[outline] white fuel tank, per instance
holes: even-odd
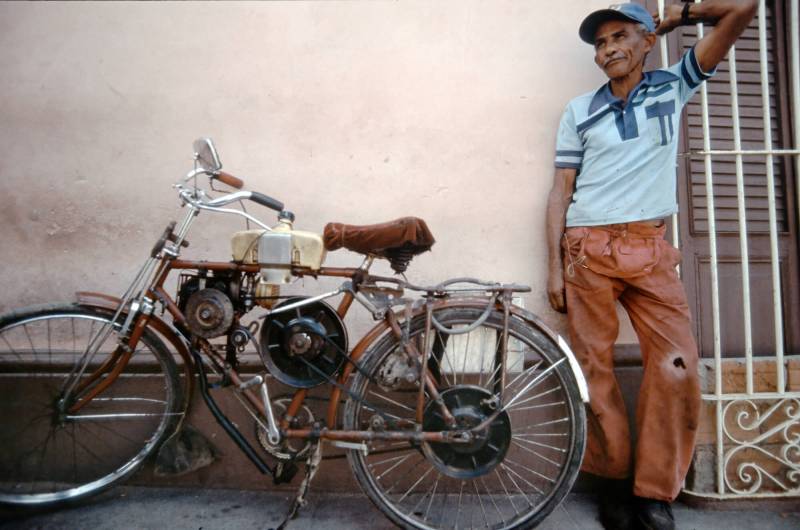
[[[325,257],[325,251],[322,237],[317,233],[293,230],[291,222],[282,220],[271,231],[261,230],[250,230],[235,232],[231,241],[233,261],[247,264],[260,264],[262,279],[270,283],[288,283],[292,266],[320,270]]]

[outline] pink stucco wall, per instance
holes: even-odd
[[[568,2],[443,0],[434,2],[104,3],[0,3],[0,180],[2,184],[0,310],[23,304],[67,298],[78,288],[119,293],[167,221],[179,214],[171,185],[190,169],[191,141],[202,134],[215,139],[227,171],[246,177],[247,186],[282,199],[297,215],[296,228],[319,232],[328,220],[370,224],[409,214],[425,218],[438,240],[433,252],[414,260],[408,278],[421,283],[462,275],[528,283],[534,287],[523,303],[562,330],[563,322],[546,303],[544,206],[551,179],[555,128],[563,106],[572,97],[604,82],[588,47],[577,39],[577,28],[582,16],[605,1],[573,0]],[[187,256],[228,259],[230,233],[242,226],[236,219],[206,216],[196,224]],[[339,252],[329,256],[328,264],[357,264],[357,256]],[[249,210],[271,220],[274,214],[254,206]],[[305,287],[316,292],[323,287],[307,280]]]

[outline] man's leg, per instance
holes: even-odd
[[[697,349],[684,290],[675,270],[676,252],[662,239],[662,258],[649,276],[629,280],[630,288],[620,297],[620,301],[627,310],[639,339],[642,352],[644,374],[637,406],[637,442],[635,458],[634,492],[637,496],[670,502],[678,495],[692,458],[697,429],[700,401]]]
[[[607,234],[598,228],[583,227],[567,230],[565,238],[565,279],[567,314],[572,348],[581,365],[588,383],[590,400],[587,413],[587,444],[582,469],[606,479],[598,488],[600,521],[605,529],[626,530],[634,527],[630,482],[631,454],[629,424],[621,392],[614,373],[613,348],[618,332],[616,303],[625,285],[618,279],[595,272],[582,265],[587,261],[595,263],[603,259]]]
[[[587,418],[587,445],[582,470],[607,478],[620,479],[629,478],[631,470],[631,452],[628,420],[621,392],[614,373],[613,358],[613,346],[618,334],[618,322],[615,304],[620,292],[620,284],[617,280],[600,275],[580,266],[573,266],[566,275],[566,291],[567,315],[572,349],[580,363],[589,387],[590,400]]]

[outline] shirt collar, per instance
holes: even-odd
[[[666,70],[654,70],[645,72],[641,81],[631,92],[627,102],[630,102],[643,87],[656,86],[670,82],[679,80],[678,76]],[[614,96],[610,88],[610,81],[598,89],[590,103],[588,114],[591,115],[606,105],[611,105],[621,109],[621,99]]]

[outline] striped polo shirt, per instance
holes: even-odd
[[[555,167],[572,168],[578,170],[572,202],[567,209],[566,226],[591,226],[663,218],[677,211],[676,184],[676,161],[681,110],[703,82],[715,73],[702,72],[693,47],[675,64],[668,68],[645,72],[642,81],[631,91],[626,104],[612,94],[609,82],[597,90],[580,96],[569,102],[561,118],[557,138]]]

